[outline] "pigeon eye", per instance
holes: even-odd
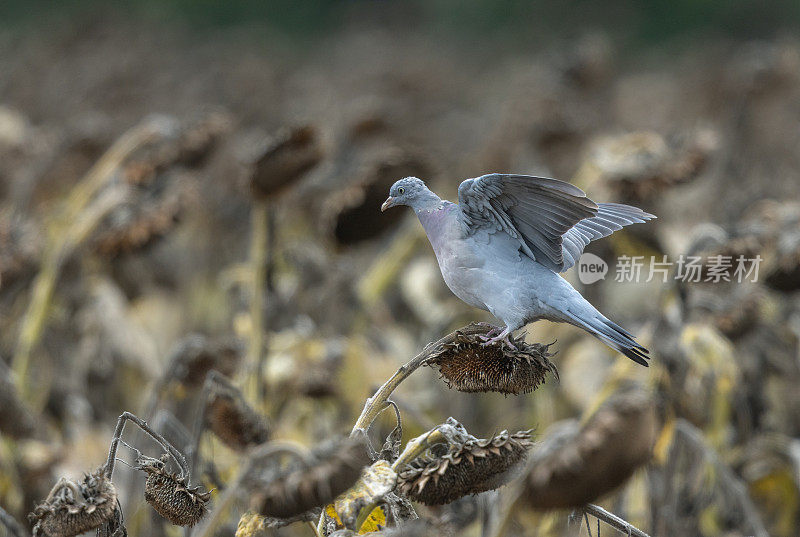
[[[405,190],[404,187],[400,187],[398,190],[398,191],[400,194],[404,194]]]

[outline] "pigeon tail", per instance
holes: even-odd
[[[638,364],[648,367],[649,350],[640,344],[636,342],[632,334],[604,316],[587,302],[588,315],[579,316],[570,311],[565,312],[568,322],[585,330],[603,342],[608,346],[624,355]]]

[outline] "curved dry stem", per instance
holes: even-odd
[[[191,476],[184,456],[161,435],[154,430],[143,420],[131,413],[126,411],[119,416],[113,437],[110,445],[108,457],[104,472],[106,477],[110,480],[112,476],[116,460],[116,454],[126,422],[131,421],[152,438],[173,458],[180,469],[181,473],[181,477],[186,477],[188,486]]]
[[[440,430],[441,425],[408,442],[405,449],[391,467],[396,472],[400,472],[402,468],[421,455],[433,445],[448,442],[446,435]]]
[[[210,393],[219,373],[212,369],[206,376],[199,400],[199,405],[193,426],[190,452],[188,452],[190,469],[190,475],[194,475],[199,461],[199,454],[201,437],[205,429],[207,402],[210,397]]]
[[[398,369],[396,373],[381,386],[372,397],[368,398],[364,408],[353,428],[351,435],[360,429],[366,431],[375,419],[388,405],[388,399],[396,388],[417,369],[427,361],[433,352],[443,345],[454,342],[459,333],[471,335],[476,334],[483,334],[487,332],[487,327],[474,324],[471,324],[450,333],[439,340],[426,346],[420,353]]]
[[[9,533],[12,537],[25,537],[26,533],[22,528],[22,527],[14,517],[8,513],[0,506],[0,524],[4,525],[8,529]]]

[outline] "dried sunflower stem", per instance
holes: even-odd
[[[739,507],[752,532],[755,537],[768,537],[769,533],[766,528],[741,479],[736,476],[727,464],[721,461],[716,451],[705,442],[702,432],[695,426],[683,419],[678,419],[675,426],[675,437],[671,451],[670,458],[676,457],[675,451],[683,447],[687,447],[699,455],[698,459],[706,461],[712,465],[717,473],[721,482],[725,484],[726,488],[734,493],[735,497],[739,500]]]
[[[649,535],[617,516],[594,504],[588,504],[582,508],[582,511],[600,520],[620,532],[635,537],[649,537]]]
[[[251,332],[250,336],[246,371],[254,371],[253,379],[255,383],[255,395],[260,398],[265,390],[262,386],[263,380],[263,370],[265,366],[266,357],[264,351],[264,317],[263,312],[266,287],[266,269],[268,253],[267,243],[269,231],[268,221],[269,205],[266,200],[255,200],[251,214],[251,233],[250,256],[252,279],[250,310]]]
[[[400,471],[412,461],[418,457],[433,445],[448,442],[446,435],[442,433],[439,426],[428,432],[408,442],[404,450],[398,458],[392,465],[392,469],[396,472]]]
[[[367,430],[375,419],[388,405],[388,399],[396,388],[417,369],[425,363],[433,352],[443,345],[454,342],[459,334],[471,335],[476,334],[483,334],[487,332],[487,327],[474,324],[470,324],[447,335],[435,342],[427,346],[416,356],[398,369],[396,373],[381,386],[373,396],[367,399],[363,410],[352,430],[351,436],[359,430]]]
[[[191,450],[188,454],[190,459],[189,463],[190,469],[190,475],[194,475],[199,461],[200,442],[205,429],[206,421],[207,403],[210,397],[213,385],[220,374],[212,370],[206,376],[199,400],[199,406],[192,430]]]
[[[64,264],[105,215],[125,199],[125,188],[114,188],[107,192],[90,205],[77,221],[72,222],[63,236],[52,237],[41,266],[31,290],[31,298],[20,328],[20,333],[11,367],[18,378],[20,393],[30,403],[31,395],[28,376],[32,352],[38,343],[44,328],[48,310],[61,269]]]
[[[508,486],[507,500],[499,504],[498,508],[499,512],[494,522],[493,527],[490,533],[491,537],[502,537],[506,532],[511,521],[511,515],[524,489],[523,480],[517,479]],[[526,475],[530,469],[530,463],[527,463],[523,475]]]
[[[399,368],[396,373],[383,384],[372,397],[368,398],[362,411],[351,432],[351,436],[357,435],[361,431],[365,433],[379,414],[390,405],[389,398],[397,387],[416,370],[428,360],[433,352],[443,345],[454,342],[459,334],[482,334],[487,332],[488,327],[475,324],[471,324],[452,332],[435,342],[427,345],[420,353]],[[395,471],[415,458],[433,444],[447,440],[438,427],[408,443],[404,451],[393,465]],[[323,511],[317,525],[317,533],[324,534],[323,527],[325,516]]]
[[[436,444],[444,443],[448,443],[448,437],[439,429],[448,427],[448,425],[441,425],[431,430],[408,442],[405,449],[398,458],[392,465],[392,470],[397,473],[405,466],[424,453],[427,449]],[[361,508],[355,524],[355,528],[361,528],[377,505],[376,501]]]
[[[182,454],[161,435],[151,428],[146,422],[129,412],[123,412],[119,417],[111,443],[104,473],[106,477],[110,480],[112,476],[116,460],[116,454],[126,421],[131,421],[163,447],[177,463],[181,471],[181,477],[186,477],[188,486],[191,478],[186,461]]]
[[[13,537],[25,537],[26,533],[22,528],[15,518],[8,513],[0,506],[0,524],[4,525],[8,530],[9,534]]]
[[[305,523],[311,528],[315,537],[323,537],[317,530],[316,526],[313,522],[309,521]]]
[[[66,261],[108,212],[121,201],[121,191],[117,189],[91,202],[99,190],[113,177],[119,166],[132,152],[164,130],[163,122],[150,120],[132,129],[115,142],[71,191],[58,217],[49,224],[48,247],[39,272],[32,286],[29,305],[21,324],[20,332],[12,362],[12,368],[18,378],[21,395],[28,401],[31,395],[28,384],[31,354],[38,343],[45,325],[46,315],[61,268]],[[64,226],[68,226],[65,233],[57,233]]]

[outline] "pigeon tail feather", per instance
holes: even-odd
[[[640,344],[636,342],[633,335],[608,319],[587,303],[592,312],[584,318],[580,317],[569,311],[565,313],[571,323],[585,330],[603,342],[611,348],[619,352],[640,365],[648,367],[649,350]]]

